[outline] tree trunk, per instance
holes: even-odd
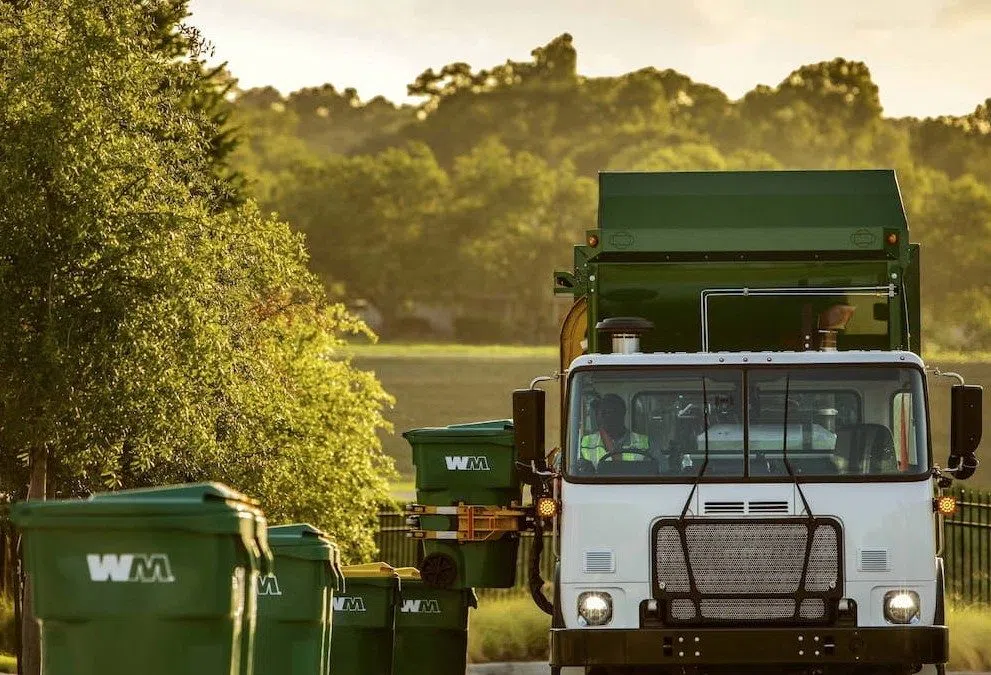
[[[25,573],[24,577],[21,643],[19,670],[20,675],[41,675],[40,627],[34,615],[32,596],[33,579],[29,573]],[[30,472],[27,499],[46,500],[47,486],[47,472],[48,452],[47,448],[37,448],[31,452]]]

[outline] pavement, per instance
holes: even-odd
[[[543,663],[494,663],[488,664],[468,665],[467,675],[550,675],[550,669],[548,665]],[[961,673],[947,673],[947,675],[989,675],[982,673]]]
[[[548,665],[543,663],[493,663],[487,664],[468,665],[467,675],[550,675],[550,669]]]

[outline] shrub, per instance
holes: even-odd
[[[529,597],[511,597],[504,599],[480,599],[479,608],[471,612],[470,621],[468,654],[470,663],[481,663],[501,661],[537,661],[546,660],[548,656],[548,633],[551,618],[537,608]]]

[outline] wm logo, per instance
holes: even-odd
[[[407,613],[440,614],[440,610],[439,601],[435,599],[425,599],[423,600],[404,600],[400,608],[400,612]]]
[[[448,471],[489,471],[490,469],[488,462],[487,457],[483,456],[446,456],[445,460]]]
[[[114,582],[171,583],[175,582],[168,556],[164,554],[88,554],[86,558],[91,582]]]
[[[363,598],[355,596],[353,597],[342,596],[333,598],[334,611],[343,612],[365,612],[366,610]]]
[[[263,577],[258,577],[257,586],[257,595],[262,596],[282,596],[277,577],[273,574]]]

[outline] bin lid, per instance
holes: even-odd
[[[179,501],[186,501],[198,503],[213,499],[240,502],[256,506],[260,503],[254,499],[223,484],[215,482],[203,482],[130,489],[110,492],[95,493],[89,497],[89,501],[101,501],[109,499],[117,500],[122,499],[151,502],[157,500],[167,501],[173,504]]]
[[[342,566],[341,571],[345,578],[395,578],[397,570],[387,563],[383,562],[375,562],[370,563]]]
[[[257,501],[219,483],[198,483],[135,489],[93,494],[87,499],[75,499],[19,502],[11,506],[11,518],[16,525],[23,528],[146,529],[166,529],[240,535],[253,555],[261,561],[263,573],[267,573],[271,566],[272,555],[267,542],[266,521]],[[244,529],[245,520],[251,520],[250,535]]]
[[[93,503],[119,504],[122,508],[125,503],[142,508],[159,506],[166,511],[180,510],[186,507],[202,508],[204,504],[216,504],[225,503],[231,506],[242,506],[258,508],[260,502],[223,484],[214,482],[181,484],[96,493],[90,496],[87,501]]]
[[[309,524],[288,524],[268,527],[268,541],[275,555],[311,560],[328,561],[339,565],[339,554],[337,545],[325,537],[325,533]]]
[[[513,446],[513,423],[511,419],[505,419],[461,424],[457,424],[440,427],[428,427],[410,430],[403,433],[403,437],[412,443],[426,442],[439,443],[453,443],[462,442],[466,440],[483,438],[489,443]]]
[[[201,483],[125,490],[93,494],[87,499],[74,499],[19,502],[12,507],[21,517],[130,516],[162,516],[246,512],[261,515],[257,501],[219,483]]]
[[[407,581],[420,581],[421,579],[420,571],[414,567],[404,567],[396,569],[397,576],[402,580]]]

